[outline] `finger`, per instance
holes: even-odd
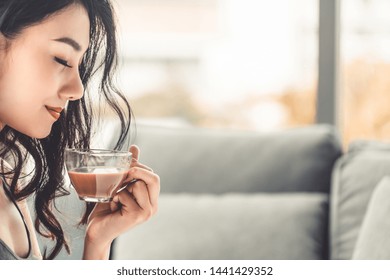
[[[118,209],[118,205],[115,203],[111,201],[110,203],[96,203],[88,218],[90,220],[97,216],[106,215],[116,211]]]
[[[153,172],[153,170],[149,167],[143,164],[142,164],[135,160],[134,162],[133,160],[130,167],[139,167],[150,171]]]
[[[139,147],[135,145],[131,145],[130,150],[130,151],[132,154],[132,159],[135,159],[133,160],[138,161],[139,157],[140,151]]]
[[[137,167],[142,168],[149,171],[153,173],[153,170],[149,167],[145,165],[140,163],[137,161],[132,161],[131,166],[130,164],[130,168]],[[129,182],[135,179],[133,178],[131,178],[129,173],[126,173],[125,179],[123,181],[124,185],[126,183],[131,183]]]
[[[113,201],[114,202],[119,205],[120,205],[120,210],[123,211],[129,212],[134,211],[132,212],[140,210],[141,207],[140,206],[134,197],[130,192],[126,191],[121,191],[116,195],[114,196]],[[123,214],[122,212],[121,215]]]
[[[141,180],[137,179],[132,179],[129,181],[123,181],[122,186],[115,192],[117,193],[121,192],[126,189],[131,193],[132,192],[131,185]]]
[[[138,181],[131,186],[131,193],[138,204],[143,210],[150,213],[152,208],[149,197],[149,193],[146,184],[142,181]]]
[[[123,182],[126,183],[133,179],[138,179],[144,181],[147,187],[148,192],[149,192],[150,203],[155,207],[156,207],[158,203],[158,199],[160,191],[160,179],[158,175],[147,170],[142,168],[136,167],[134,167],[129,170],[128,174],[128,178]]]

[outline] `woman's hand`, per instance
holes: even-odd
[[[97,203],[90,215],[88,219],[86,233],[84,252],[83,259],[107,259],[109,254],[110,245],[112,241],[122,233],[147,220],[153,216],[157,211],[160,188],[160,179],[150,168],[138,162],[139,154],[139,148],[133,144],[130,149],[133,155],[131,166],[124,181],[124,185],[134,179],[139,179],[137,181],[115,195],[112,202],[108,203]]]

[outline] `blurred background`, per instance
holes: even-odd
[[[190,126],[265,131],[272,131],[322,122],[331,123],[338,127],[345,147],[354,139],[390,139],[390,51],[390,0],[344,0],[340,1],[310,0],[116,0],[119,21],[120,51],[120,69],[119,84],[132,105],[137,123],[151,123],[164,126]]]

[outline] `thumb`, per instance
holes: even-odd
[[[129,150],[132,154],[132,158],[137,160],[138,162],[140,151],[139,147],[135,145],[131,145],[130,150]]]

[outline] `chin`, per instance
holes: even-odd
[[[45,138],[50,135],[52,128],[53,123],[48,123],[40,122],[42,123],[31,121],[27,126],[25,121],[23,122],[7,123],[7,127],[8,126],[21,133],[27,136],[32,138],[41,139]]]
[[[37,127],[35,127],[31,130],[21,131],[20,132],[32,138],[41,139],[45,138],[50,135],[51,130],[51,126],[48,128],[41,128],[37,129]]]
[[[47,131],[43,131],[39,133],[36,133],[34,137],[33,135],[32,137],[37,139],[41,139],[45,138],[50,135],[51,129]]]

